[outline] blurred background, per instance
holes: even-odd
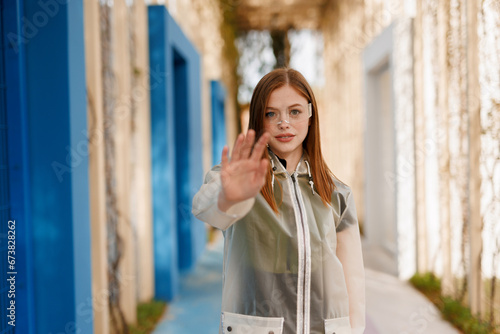
[[[313,88],[318,101],[323,155],[334,174],[353,188],[362,233],[366,268],[371,273],[383,273],[401,282],[417,277],[429,277],[439,285],[439,293],[466,307],[492,331],[500,324],[500,7],[499,0],[176,0],[154,1],[132,0],[0,0],[2,39],[0,43],[0,306],[2,310],[1,333],[127,333],[138,323],[138,306],[156,301],[172,303],[184,292],[183,284],[195,271],[200,258],[221,239],[220,234],[191,216],[191,201],[211,166],[219,162],[223,145],[232,145],[238,133],[246,131],[250,96],[259,79],[275,67],[290,66],[302,72]],[[414,326],[408,333],[422,333],[426,327]]]

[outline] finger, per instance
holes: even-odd
[[[241,132],[237,137],[236,141],[231,154],[231,161],[236,161],[240,160],[241,156],[240,152],[242,143],[244,138],[244,136]]]
[[[270,137],[269,133],[265,132],[259,139],[255,145],[252,152],[251,159],[258,160],[262,157],[263,153],[270,138]]]
[[[250,155],[251,150],[255,140],[255,131],[251,128],[247,133],[247,135],[241,149],[240,158],[243,159],[248,159]]]
[[[223,171],[227,166],[228,162],[228,148],[226,144],[223,148],[222,152],[221,161],[221,167]]]

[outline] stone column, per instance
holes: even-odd
[[[86,62],[87,98],[88,104],[87,112],[88,116],[89,160],[89,185],[90,197],[92,272],[92,304],[94,320],[94,333],[109,333],[109,306],[108,299],[109,295],[107,273],[108,262],[106,220],[105,168],[103,97],[103,91],[101,57],[100,14],[98,0],[84,1],[85,56]]]
[[[479,74],[478,29],[477,19],[480,8],[481,1],[477,0],[466,0],[467,40],[466,39],[467,61],[467,102],[468,118],[469,122],[468,127],[469,161],[469,200],[470,254],[469,283],[468,287],[470,308],[473,314],[478,314],[481,310],[481,304],[483,291],[481,275],[482,231],[482,221],[480,209],[481,189],[480,159],[481,147],[481,130],[479,97],[480,95]]]

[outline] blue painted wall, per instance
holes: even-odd
[[[179,273],[192,268],[197,258],[205,246],[206,238],[204,225],[195,219],[191,213],[191,202],[194,194],[200,186],[203,175],[202,162],[200,58],[196,50],[169,14],[164,6],[149,6],[148,11],[149,29],[151,104],[153,211],[153,220],[156,297],[170,301],[178,291]]]
[[[18,310],[19,327],[15,332],[28,333],[65,333],[77,331],[88,334],[93,332],[92,308],[89,303],[91,296],[90,220],[89,215],[87,123],[83,22],[83,2],[67,1],[40,2],[16,0],[2,2],[11,20],[7,37],[12,48],[5,50],[9,90],[7,95],[9,136],[9,183],[12,202],[11,215],[19,229],[17,249],[20,261],[19,277],[23,284],[18,286],[20,302]]]
[[[226,93],[224,87],[221,82],[213,80],[211,83],[211,96],[212,118],[212,165],[220,164],[221,160],[221,156],[222,150],[224,146],[227,142],[226,133],[225,110],[225,99]]]
[[[17,320],[23,321],[16,321],[16,329],[18,333],[34,333],[35,327],[35,316],[33,282],[34,277],[33,272],[32,226],[30,204],[28,199],[29,193],[29,179],[28,134],[26,100],[25,49],[21,39],[15,36],[22,36],[21,25],[21,20],[24,10],[23,2],[2,0],[2,23],[4,31],[2,35],[4,47],[2,50],[5,68],[5,100],[7,129],[7,149],[6,154],[8,162],[7,168],[8,178],[9,218],[16,220],[16,270],[17,274],[16,281],[16,310]]]
[[[15,222],[11,221],[11,206],[12,200],[10,194],[8,159],[8,137],[7,108],[6,95],[7,91],[6,76],[6,72],[5,49],[8,44],[4,37],[7,26],[6,22],[5,12],[0,9],[0,34],[1,38],[0,43],[0,269],[0,306],[2,316],[0,319],[0,334],[7,334],[14,333],[15,327],[13,326],[15,318],[15,305],[11,306],[11,301],[20,301],[13,298],[11,290],[10,280],[11,276],[9,272],[16,271],[9,268],[11,261],[16,258],[15,251],[11,248],[15,247],[15,230],[11,229],[15,226]],[[0,0],[0,8],[3,8],[3,0]]]

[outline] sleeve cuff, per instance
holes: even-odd
[[[230,207],[227,211],[228,212],[223,212],[218,209],[218,205],[216,205],[218,211],[222,214],[229,216],[233,218],[241,219],[243,217],[250,211],[253,206],[255,202],[255,198],[251,198],[244,201],[238,203]]]
[[[211,225],[224,231],[237,221],[242,218],[250,211],[254,204],[256,198],[251,198],[236,204],[229,208],[227,212],[224,212],[219,209],[217,203],[218,196],[216,196],[213,205],[210,205],[208,209],[204,212],[199,215],[199,218],[211,224]]]
[[[193,212],[197,218],[215,227],[224,231],[237,221],[245,216],[252,208],[255,202],[255,198],[251,198],[233,205],[225,212],[218,209],[218,199],[221,188],[220,178],[218,176],[211,185],[211,190],[205,189],[194,198]]]

